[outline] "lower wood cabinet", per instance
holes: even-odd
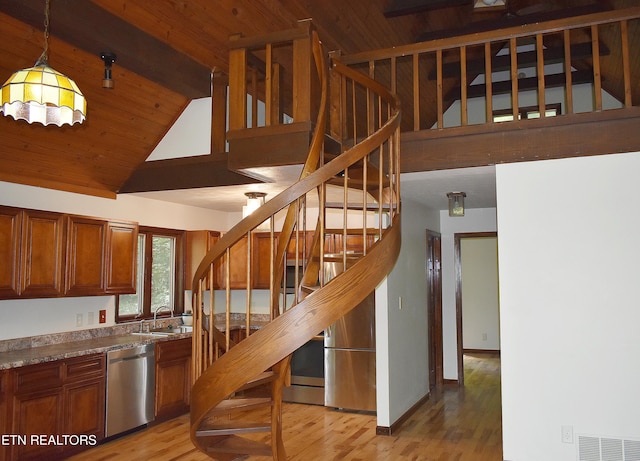
[[[181,339],[156,343],[156,385],[155,408],[155,422],[161,422],[189,411],[191,383],[191,368],[192,346],[191,338]]]
[[[16,368],[6,378],[12,380],[11,423],[6,433],[18,435],[25,437],[24,441],[14,441],[9,448],[8,459],[12,461],[35,460],[45,459],[50,460],[63,459],[72,454],[89,448],[104,437],[105,379],[106,374],[104,353]],[[77,436],[86,436],[83,443]]]

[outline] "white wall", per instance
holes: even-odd
[[[640,208],[637,198],[640,193],[640,153],[497,165],[497,185],[502,364],[503,451],[505,460],[536,461],[544,459],[559,461],[577,459],[575,444],[561,443],[561,426],[571,426],[576,434],[640,439],[640,369],[637,357],[640,346],[639,272],[640,248],[637,231],[640,227]]]
[[[461,258],[463,349],[494,350],[500,350],[498,283],[497,237],[462,238],[460,242]]]
[[[123,195],[114,200],[22,185],[0,182],[0,205],[28,208],[97,217],[135,221],[142,225],[190,230],[228,228],[228,218],[226,213],[136,197]],[[7,300],[0,300],[0,340],[77,330],[97,327],[98,310],[107,309],[107,322],[101,326],[112,326],[115,322],[115,296],[93,296],[76,298]],[[76,325],[76,314],[82,314],[84,323],[80,327]],[[94,324],[87,324],[91,312],[94,317]]]
[[[491,232],[496,231],[496,211],[493,207],[483,209],[466,209],[464,217],[448,217],[448,210],[440,211],[442,258],[442,284],[443,292],[442,296],[443,310],[443,373],[446,380],[458,380],[457,363],[456,301],[455,296],[456,282],[455,273],[454,234],[472,232]]]
[[[428,393],[428,342],[426,267],[426,228],[439,229],[439,213],[410,200],[402,200],[402,242],[400,254],[393,270],[376,290],[376,340],[377,422],[379,426],[389,427],[418,401]]]

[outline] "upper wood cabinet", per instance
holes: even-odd
[[[19,281],[21,226],[23,214],[21,209],[6,207],[0,207],[0,261],[3,261],[0,265],[0,296],[3,298],[10,298],[19,296]]]
[[[279,236],[275,232],[272,241],[270,232],[253,232],[252,236],[251,263],[251,287],[255,289],[269,289],[271,268],[270,263],[272,247],[275,253]],[[195,272],[203,257],[220,237],[220,233],[215,231],[189,231],[187,235],[186,280],[186,286],[190,287]],[[245,237],[230,248],[229,279],[230,289],[245,289],[248,275],[247,268],[248,239]],[[306,232],[299,242],[296,249],[295,238],[289,242],[287,250],[287,260],[292,264],[298,254],[298,261],[302,261],[304,252],[308,252],[312,244],[313,232]],[[225,289],[227,273],[224,255],[215,266],[214,289]]]
[[[136,292],[137,258],[138,228],[137,224],[124,222],[110,222],[107,224],[106,263],[106,281],[105,292],[111,294],[131,294]]]
[[[135,293],[136,283],[138,224],[131,222],[124,222],[43,211],[0,206],[0,262],[0,299],[69,296],[82,296]]]
[[[0,266],[0,294],[1,298],[30,297],[51,297],[60,296],[63,292],[65,224],[63,215],[56,213],[7,207],[0,207],[0,260],[6,262]]]
[[[78,216],[68,216],[68,225],[67,257],[65,294],[71,296],[85,296],[103,292],[105,287],[105,266],[107,222]]]
[[[68,227],[66,279],[65,294],[71,296],[83,296],[101,294],[116,294],[135,293],[137,245],[137,224],[124,222],[112,222],[105,220],[76,216],[68,216]]]
[[[214,231],[200,230],[202,231],[188,231],[186,237],[186,248],[187,246],[185,261],[185,289],[192,289],[192,282],[196,271],[200,263],[204,257],[213,246],[220,239],[220,232]],[[217,284],[217,280],[214,280],[214,288],[218,288]]]
[[[65,235],[64,216],[57,213],[31,210],[25,210],[23,217],[21,251],[21,268],[20,295],[27,297],[45,297],[60,296],[63,292],[64,249]]]

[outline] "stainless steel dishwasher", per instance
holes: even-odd
[[[107,352],[107,387],[105,437],[109,437],[146,424],[154,419],[155,373],[155,344],[147,344],[136,347],[111,351]]]

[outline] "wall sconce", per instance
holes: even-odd
[[[245,206],[243,206],[243,218],[247,217],[265,203],[266,193],[260,192],[248,192],[244,194],[247,198],[247,202]]]
[[[47,0],[45,6],[44,39],[44,49],[34,66],[16,71],[1,87],[0,112],[17,120],[21,119],[30,124],[36,122],[45,125],[53,124],[57,125],[81,123],[85,120],[86,108],[86,101],[83,94],[73,80],[48,66],[49,13],[51,1]]]
[[[448,201],[449,217],[464,217],[464,198],[466,197],[466,193],[462,192],[451,192],[447,193]]]
[[[111,69],[112,65],[116,60],[116,55],[112,53],[106,52],[101,53],[101,58],[105,64],[104,78],[102,82],[102,87],[106,89],[114,89],[114,82],[112,78],[112,73]]]

